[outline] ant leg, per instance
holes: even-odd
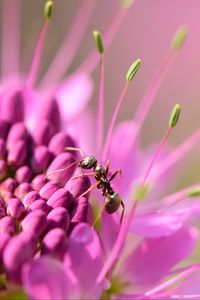
[[[100,181],[97,181],[97,182],[89,187],[85,192],[81,194],[78,198],[80,198],[88,193],[92,190],[99,185]]]
[[[105,204],[104,204],[100,212],[95,219],[92,225],[92,228],[94,228],[94,226],[99,219],[102,215],[105,209]]]
[[[108,174],[110,166],[110,162],[111,161],[107,160],[106,165],[106,176]]]
[[[70,151],[78,151],[83,159],[84,155],[81,149],[80,148],[72,147],[67,147],[63,150]]]
[[[79,178],[89,176],[87,177],[91,176],[94,176],[98,174],[95,172],[91,172],[93,173],[84,173],[71,177],[71,181],[72,180]]]
[[[46,179],[50,176],[54,174],[62,172],[67,170],[67,169],[80,162],[80,160],[78,161],[76,161],[64,168],[58,169],[54,171],[50,172],[46,174],[45,179]]]
[[[120,226],[122,223],[123,219],[125,210],[125,206],[123,202],[124,201],[121,201],[122,211],[120,219]]]
[[[109,179],[109,181],[111,181],[115,178],[117,174],[120,174],[121,177],[122,173],[121,169],[117,169],[112,175]]]

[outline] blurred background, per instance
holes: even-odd
[[[115,104],[123,87],[125,75],[132,61],[139,57],[143,60],[142,67],[131,84],[122,107],[118,121],[132,117],[145,91],[169,49],[173,35],[180,25],[186,25],[188,29],[188,37],[184,45],[166,76],[157,94],[155,102],[150,111],[142,129],[141,140],[142,148],[161,139],[167,127],[168,117],[172,107],[176,103],[180,103],[182,107],[181,120],[168,141],[174,146],[178,145],[196,129],[200,127],[200,5],[200,0],[135,0],[128,10],[125,19],[121,25],[119,30],[110,47],[105,54],[105,69],[106,73],[105,88],[106,115],[105,132],[112,114]],[[53,16],[50,25],[43,56],[40,78],[44,75],[57,50],[61,44],[64,36],[70,27],[80,6],[85,2],[85,12],[87,12],[89,1],[94,2],[94,10],[79,50],[66,74],[73,72],[84,60],[88,53],[94,46],[92,31],[97,30],[104,32],[109,29],[109,25],[120,8],[119,0],[55,0]],[[45,0],[21,0],[20,18],[21,36],[21,70],[25,73],[29,67],[34,47],[43,19],[43,7]],[[200,170],[200,147],[196,147],[181,163],[184,167],[183,172],[179,180],[183,183],[191,183],[199,180]],[[91,103],[91,107],[96,107],[97,100],[98,80],[99,71],[97,67],[92,74],[95,84],[95,89]],[[0,0],[1,12],[3,0]],[[6,21],[9,27],[9,20]]]

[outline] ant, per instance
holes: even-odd
[[[113,189],[110,182],[115,178],[117,174],[121,174],[121,170],[119,169],[118,169],[112,174],[110,178],[108,178],[109,166],[110,164],[108,160],[105,168],[100,164],[98,163],[97,159],[93,156],[84,157],[84,156],[80,148],[70,147],[68,147],[64,150],[71,151],[77,151],[81,154],[82,158],[82,160],[77,161],[71,164],[65,168],[56,171],[60,171],[65,170],[68,168],[75,164],[77,164],[80,169],[85,170],[93,169],[93,172],[89,173],[83,173],[73,177],[71,178],[74,179],[79,178],[85,176],[94,176],[97,182],[89,187],[86,191],[82,193],[79,197],[80,198],[88,193],[93,189],[96,187],[102,190],[102,194],[105,198],[104,205],[102,210],[101,213],[105,210],[108,214],[112,214],[115,213],[119,208],[121,204],[122,208],[122,211],[120,219],[120,225],[122,222],[124,214],[125,206],[119,194],[113,190]],[[46,175],[49,176],[50,174]]]

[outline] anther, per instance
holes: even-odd
[[[137,60],[133,62],[128,71],[126,75],[126,80],[128,81],[132,81],[132,80],[136,74],[140,67],[142,62],[141,59],[137,59]]]
[[[97,49],[101,55],[104,51],[104,48],[103,43],[100,32],[98,31],[93,31],[93,35],[96,45]]]
[[[200,187],[195,187],[197,188],[194,188],[187,192],[187,196],[192,197],[199,197],[200,195]]]
[[[52,15],[53,5],[53,1],[48,0],[48,2],[47,0],[44,6],[44,15],[45,19],[49,19]]]
[[[171,48],[176,51],[180,49],[184,43],[187,36],[188,29],[186,28],[188,27],[182,26],[176,31],[175,35],[172,41]]]
[[[179,119],[180,115],[180,113],[181,109],[179,104],[176,104],[173,109],[170,116],[169,121],[169,127],[171,128],[175,127]]]

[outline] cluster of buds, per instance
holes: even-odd
[[[76,168],[76,164],[62,172],[53,172],[58,169],[63,168],[77,160],[76,152],[70,152],[64,151],[64,147],[75,146],[75,143],[71,137],[65,133],[61,132],[55,132],[52,126],[47,120],[43,120],[33,134],[30,133],[23,122],[19,122],[11,123],[4,120],[0,120],[0,166],[1,170],[0,201],[0,250],[1,272],[5,272],[10,280],[16,283],[21,283],[21,272],[23,265],[35,256],[46,254],[61,259],[64,252],[66,251],[68,235],[77,223],[84,222],[92,223],[92,211],[90,203],[88,201],[89,193],[79,199],[78,198],[90,185],[90,181],[88,177],[82,177],[74,180],[70,179]],[[52,174],[47,178],[48,173]]]

